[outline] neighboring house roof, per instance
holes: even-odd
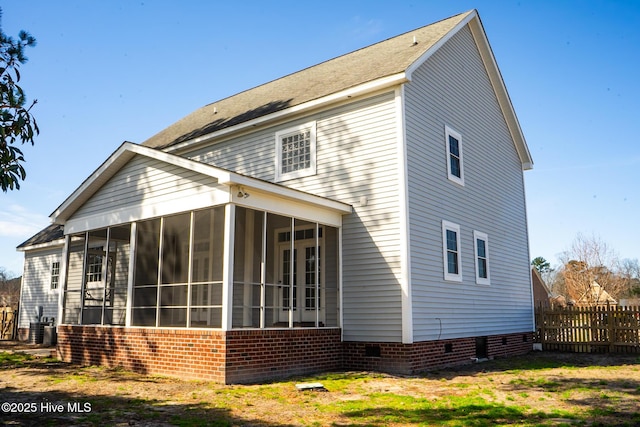
[[[534,302],[535,306],[548,306],[552,295],[551,291],[543,280],[541,275],[536,268],[532,268],[531,271]]]
[[[181,147],[187,144],[200,142],[208,136],[248,123],[255,124],[256,120],[265,120],[268,116],[280,118],[279,114],[300,112],[306,107],[313,108],[374,90],[410,81],[412,72],[456,32],[466,25],[470,26],[522,162],[524,169],[530,169],[533,163],[501,76],[476,11],[472,10],[440,21],[335,58],[202,107],[145,141],[142,145],[161,149]]]
[[[588,290],[578,299],[577,304],[587,303],[590,304],[605,304],[609,303],[613,304],[617,304],[617,302],[607,291],[602,288],[600,284],[593,280]]]
[[[552,291],[543,279],[539,271],[535,268],[535,267],[531,269],[532,273],[532,278],[538,282],[539,283],[546,294],[550,297],[552,296]]]
[[[64,236],[64,226],[57,224],[51,224],[24,242],[17,246],[17,250],[21,251],[25,251],[29,249],[34,249],[52,244],[62,244]]]

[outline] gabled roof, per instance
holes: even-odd
[[[197,110],[146,141],[142,145],[161,148],[188,140],[268,114],[289,108],[376,80],[403,72],[433,45],[473,12],[467,12],[441,21],[327,61],[262,85],[210,104]],[[414,35],[418,44],[412,44]]]
[[[237,185],[259,190],[285,198],[323,207],[345,213],[351,213],[351,206],[347,204],[255,178],[250,177],[221,168],[129,142],[124,142],[110,157],[77,188],[50,216],[53,223],[62,224],[68,219],[86,202],[112,177],[137,154],[187,169],[212,177],[220,184],[228,186]]]
[[[472,10],[417,29],[335,58],[202,107],[145,141],[144,146],[173,150],[189,144],[202,142],[216,135],[264,122],[271,118],[278,118],[285,114],[298,113],[306,109],[315,108],[361,94],[410,81],[412,72],[452,36],[465,26],[469,24],[488,72],[525,169],[529,169],[532,164],[531,158],[503,82],[476,11]]]

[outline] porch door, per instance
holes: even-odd
[[[316,285],[316,275],[320,272],[316,265],[319,261],[316,251],[315,239],[309,239],[302,241],[296,241],[292,259],[290,243],[281,244],[279,248],[279,281],[282,285],[280,289],[280,298],[281,308],[279,318],[279,322],[288,322],[291,307],[293,306],[293,324],[304,322],[306,326],[316,321],[316,305],[320,305],[320,299],[316,297],[317,290]],[[323,287],[318,279],[318,289]],[[291,269],[291,261],[293,260],[293,276]]]

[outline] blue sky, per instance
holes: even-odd
[[[345,1],[184,1],[23,1],[3,3],[2,30],[13,37],[23,28],[36,37],[39,45],[28,51],[29,62],[22,67],[22,85],[29,97],[39,99],[34,110],[41,132],[34,147],[24,147],[28,178],[17,192],[0,193],[0,266],[18,275],[22,272],[23,255],[14,248],[49,223],[48,216],[124,141],[141,142],[192,111],[211,102],[331,58],[470,9],[478,10],[535,162],[534,169],[525,173],[531,256],[543,256],[556,265],[558,254],[567,249],[578,233],[600,236],[624,258],[640,258],[640,144],[636,141],[640,132],[640,2],[630,1]]]

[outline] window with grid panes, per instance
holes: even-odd
[[[315,122],[307,124],[284,130],[276,133],[276,181],[278,181],[316,174],[316,141]]]
[[[54,261],[53,263],[52,261],[51,274],[51,278],[50,289],[54,290],[58,288],[59,283],[60,267],[60,262],[58,261]]]

